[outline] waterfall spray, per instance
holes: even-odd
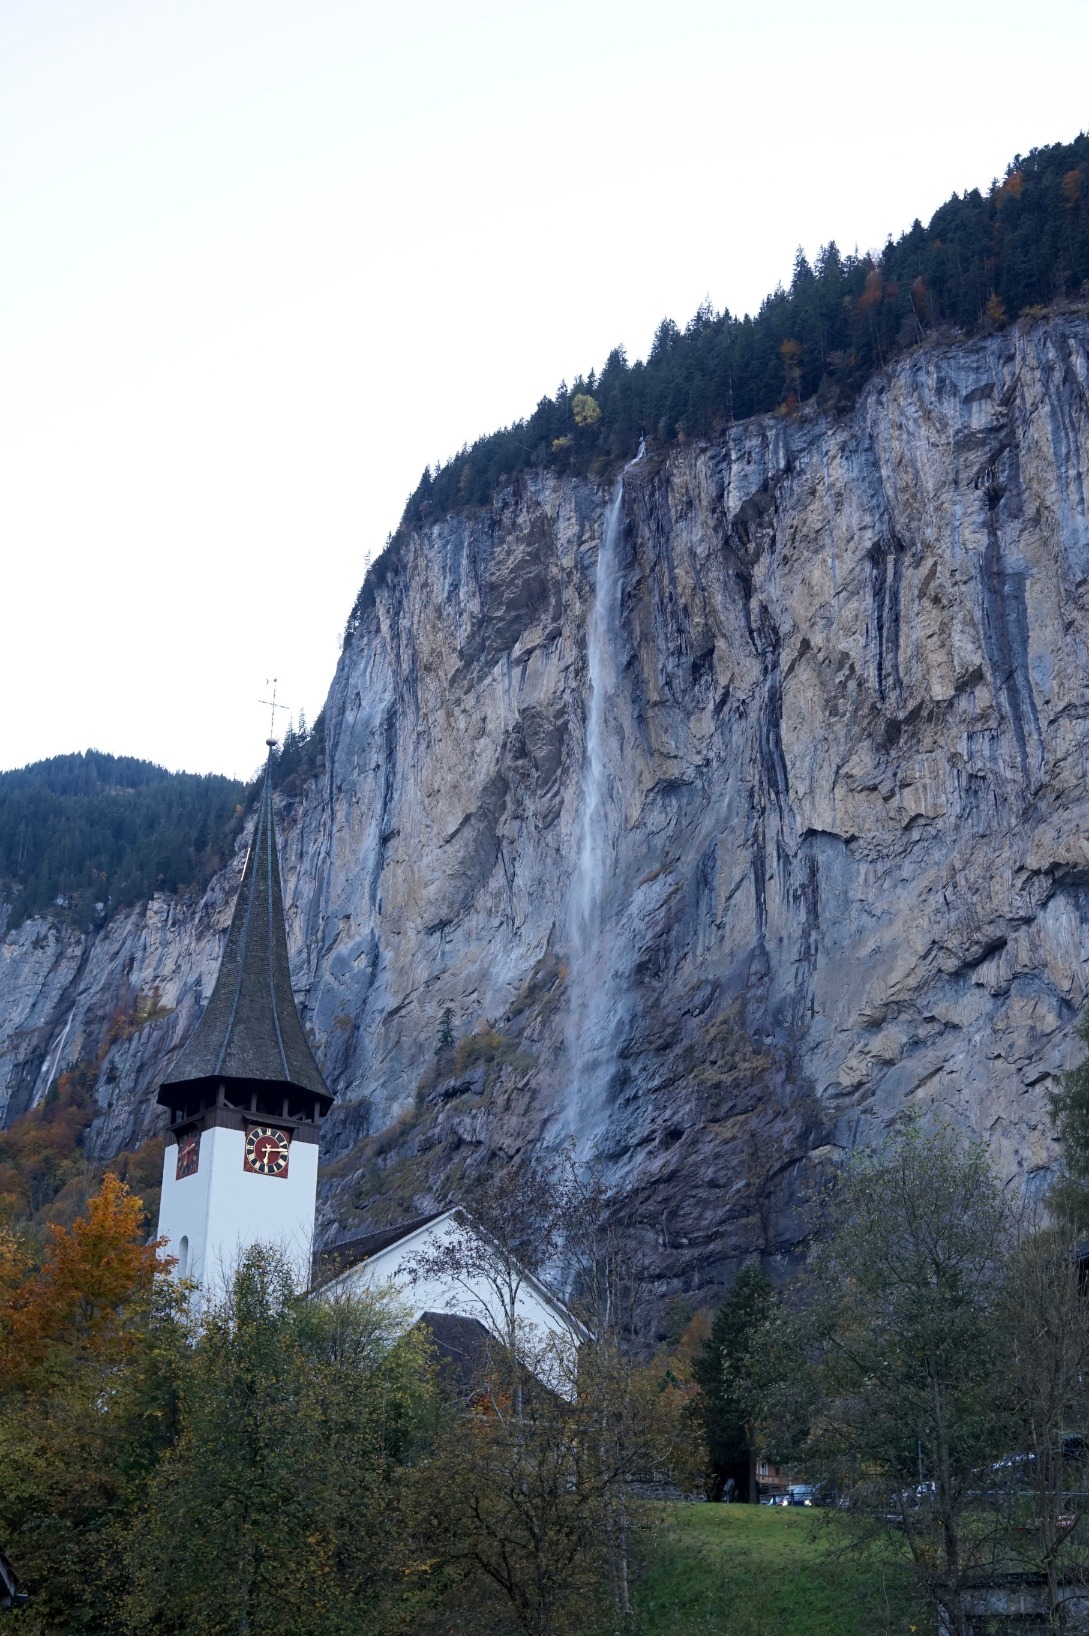
[[[605,933],[606,894],[618,838],[607,805],[608,783],[606,706],[615,689],[620,631],[620,582],[619,551],[625,474],[645,457],[645,443],[641,438],[637,454],[617,479],[603,526],[596,567],[594,601],[588,625],[587,644],[588,690],[578,852],[569,908],[569,930],[571,953],[567,1039],[569,1082],[564,1134],[579,1136],[600,1100],[601,1085],[613,1062],[619,1005],[611,977],[610,951]]]
[[[601,901],[608,846],[603,815],[605,774],[604,759],[604,721],[606,697],[613,674],[613,637],[619,617],[619,579],[617,559],[617,539],[623,494],[622,475],[617,481],[605,521],[597,561],[594,602],[588,625],[587,650],[588,691],[584,759],[581,792],[580,837],[572,905],[572,934],[576,949],[581,951],[594,941],[600,930]]]

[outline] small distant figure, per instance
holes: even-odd
[[[735,1480],[731,1475],[724,1486],[722,1499],[724,1503],[728,1504],[733,1500],[736,1490],[736,1485]]]

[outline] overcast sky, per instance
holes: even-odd
[[[278,674],[280,698],[314,718],[334,672],[342,629],[369,559],[383,546],[424,466],[527,411],[562,379],[600,365],[615,344],[643,357],[663,315],[684,323],[704,297],[742,313],[790,273],[795,246],[876,247],[957,190],[987,185],[1017,151],[1075,136],[1088,122],[1089,4],[1057,0],[1033,14],[1020,3],[702,3],[666,7],[637,0],[354,4],[333,0],[9,0],[0,7],[0,361],[1,767],[91,745],[198,771],[252,772],[267,729],[266,678]]]

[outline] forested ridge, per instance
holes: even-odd
[[[169,894],[204,888],[229,857],[259,788],[259,779],[248,784],[222,776],[171,772],[153,763],[91,749],[0,773],[0,901],[9,904],[8,928],[41,913],[85,928],[160,891]],[[298,725],[289,726],[274,756],[274,786],[291,796],[323,765],[324,721],[320,714],[312,730],[301,716]]]
[[[246,790],[241,782],[214,775],[178,774],[137,758],[112,756],[92,749],[0,773],[0,894],[11,904],[9,926],[41,912],[86,927],[116,910],[147,899],[158,890],[170,893],[204,885],[227,860],[244,817]]]
[[[574,474],[603,474],[632,454],[642,434],[662,445],[675,439],[711,435],[733,421],[776,410],[788,414],[809,400],[832,412],[849,406],[874,372],[935,332],[979,333],[1061,300],[1082,298],[1089,283],[1089,134],[1070,143],[1050,145],[1016,157],[987,193],[972,189],[943,203],[925,227],[919,222],[877,254],[843,255],[833,241],[822,248],[813,266],[799,249],[790,286],[768,295],[755,317],[738,318],[703,305],[683,330],[667,318],[658,328],[646,362],[629,363],[622,348],[613,350],[603,368],[542,399],[528,419],[480,439],[437,470],[426,469],[404,512],[401,529],[419,527],[459,507],[487,506],[496,488],[530,468]]]

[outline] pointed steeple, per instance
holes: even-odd
[[[158,1094],[159,1103],[171,1109],[173,1125],[186,1121],[213,1100],[219,1105],[312,1123],[327,1111],[333,1100],[304,1033],[292,993],[272,800],[272,753],[276,742],[270,738],[268,760],[253,835],[223,957],[211,999]]]

